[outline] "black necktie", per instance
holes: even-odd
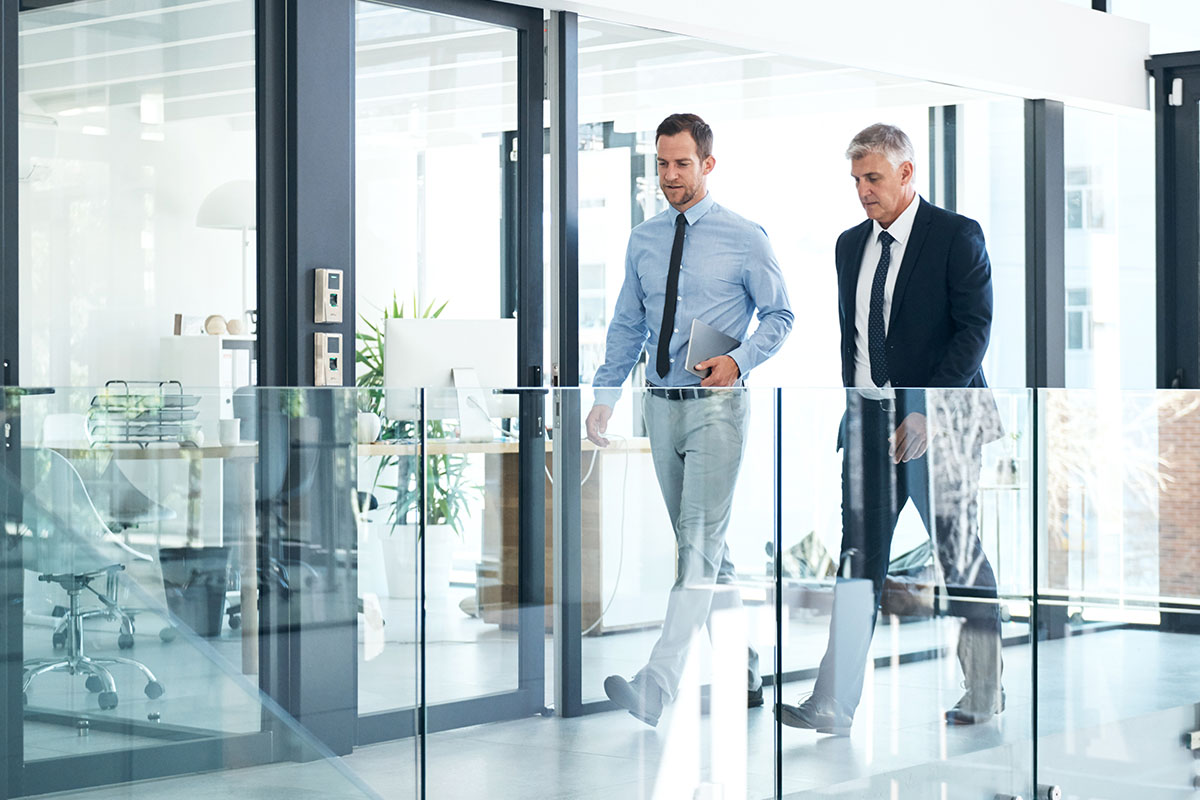
[[[676,221],[675,234],[671,252],[664,305],[663,317],[658,339],[656,363],[657,372],[660,378],[665,378],[670,368],[670,346],[673,333],[685,230],[687,225],[687,220],[684,214],[678,214]]]
[[[895,238],[885,230],[879,234],[879,241],[882,247],[882,252],[873,279],[870,298],[868,324],[868,348],[872,383],[879,387],[884,386],[889,380],[885,346],[886,334],[884,322],[884,292],[891,260],[890,246]]]

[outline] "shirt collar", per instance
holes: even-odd
[[[917,209],[922,199],[919,194],[915,194],[907,207],[889,227],[887,231],[898,244],[905,244],[910,235],[914,222]],[[884,230],[876,219],[872,226],[872,241],[878,241],[879,234]]]
[[[689,227],[694,225],[710,211],[714,204],[713,196],[711,192],[707,192],[704,198],[688,209],[684,214],[687,220]],[[671,208],[672,215],[670,220],[674,221],[678,213],[674,208]]]

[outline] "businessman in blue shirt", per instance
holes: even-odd
[[[675,699],[690,641],[716,607],[741,607],[725,539],[736,480],[745,449],[749,404],[742,386],[748,373],[780,349],[794,322],[780,269],[763,228],[714,202],[705,185],[714,166],[712,129],[695,114],[672,114],[658,126],[656,140],[659,184],[671,207],[637,226],[631,233],[627,249],[625,278],[607,335],[605,361],[594,377],[596,401],[586,420],[588,438],[601,447],[609,444],[604,435],[622,384],[646,348],[650,355],[643,409],[655,470],[678,544],[676,574],[660,636],[645,667],[630,680],[610,675],[603,684],[608,697],[645,723],[655,727],[665,704]],[[734,350],[691,366],[708,373],[703,379],[684,368],[693,320],[699,320],[742,342]],[[757,654],[750,648],[747,670],[748,706],[763,705]],[[757,309],[758,327],[748,339],[745,334]]]

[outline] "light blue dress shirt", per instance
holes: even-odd
[[[702,379],[684,369],[692,322],[696,318],[743,343],[729,354],[738,365],[742,378],[777,351],[792,328],[793,318],[782,274],[764,229],[714,202],[710,193],[684,213],[688,221],[683,249],[674,326],[670,344],[671,365],[666,377],[659,377],[655,363],[677,212],[673,207],[639,224],[630,234],[626,258],[626,273],[606,339],[605,361],[593,378],[596,403],[612,406],[620,396],[620,387],[646,347],[650,353],[647,378],[656,385],[675,387],[698,386]],[[745,336],[757,307],[759,326],[748,340]]]

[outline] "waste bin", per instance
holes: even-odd
[[[160,548],[160,561],[168,610],[196,634],[207,637],[219,636],[221,630],[229,578],[230,547],[225,546]]]

